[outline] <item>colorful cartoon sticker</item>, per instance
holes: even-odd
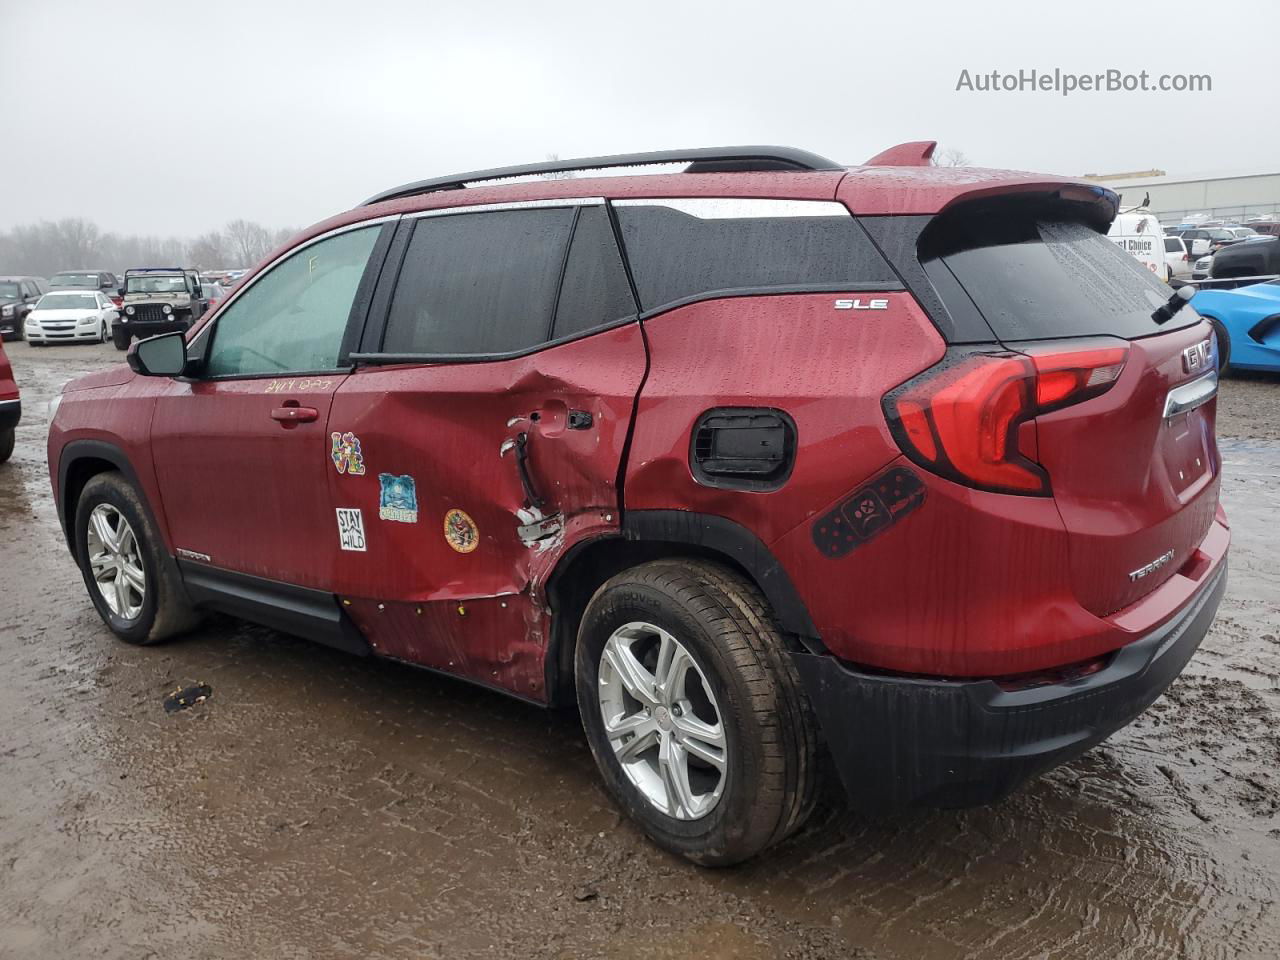
[[[448,511],[444,519],[444,532],[445,538],[451,547],[456,551],[464,554],[472,552],[478,547],[479,539],[478,529],[474,521],[466,512],[456,508]]]
[[[418,519],[418,508],[415,482],[413,476],[383,473],[379,475],[380,488],[379,519],[409,523],[416,523]]]
[[[331,458],[339,474],[346,473],[353,476],[361,476],[365,474],[365,466],[363,460],[360,439],[350,432],[343,433],[333,432],[331,436]]]
[[[365,552],[367,548],[363,525],[361,509],[355,508],[336,508],[337,520],[341,549],[345,551],[352,551]]]

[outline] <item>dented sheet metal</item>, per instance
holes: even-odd
[[[615,533],[619,526],[618,473],[647,357],[639,325],[633,324],[525,357],[487,362],[364,368],[351,375],[335,396],[328,429],[357,437],[364,475],[326,471],[333,507],[362,511],[365,550],[329,550],[333,589],[377,652],[464,676],[535,699],[545,699],[543,662],[549,628],[542,585],[562,553],[583,537]],[[317,457],[329,458],[328,433]]]

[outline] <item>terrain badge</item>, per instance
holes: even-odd
[[[341,550],[350,551],[365,552],[367,548],[363,525],[361,509],[356,508],[336,508],[337,521],[340,539]]]
[[[350,432],[343,433],[333,432],[331,436],[331,450],[330,455],[338,474],[346,473],[353,476],[361,476],[365,474],[365,467],[359,438]]]
[[[418,508],[415,482],[413,476],[383,473],[379,475],[380,488],[379,519],[408,523],[416,523],[418,519]]]
[[[444,519],[444,531],[445,539],[455,551],[465,554],[472,552],[477,548],[479,540],[478,528],[473,520],[466,512],[456,508],[448,511]]]

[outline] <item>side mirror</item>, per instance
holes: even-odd
[[[183,373],[187,365],[186,345],[183,332],[179,331],[163,334],[135,342],[128,351],[127,360],[129,366],[134,372],[144,376],[153,376],[176,377]]]

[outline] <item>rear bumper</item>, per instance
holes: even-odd
[[[1078,680],[1008,692],[990,680],[954,681],[910,678],[858,671],[829,656],[794,654],[797,666],[853,806],[869,811],[886,811],[908,805],[969,806],[997,801],[1029,778],[1081,754],[1139,716],[1181,672],[1211,625],[1227,583],[1225,559],[1180,613],[1154,631],[1116,651],[1103,670]]]
[[[21,413],[21,399],[9,399],[0,401],[0,429],[7,429],[16,427],[20,421]]]

